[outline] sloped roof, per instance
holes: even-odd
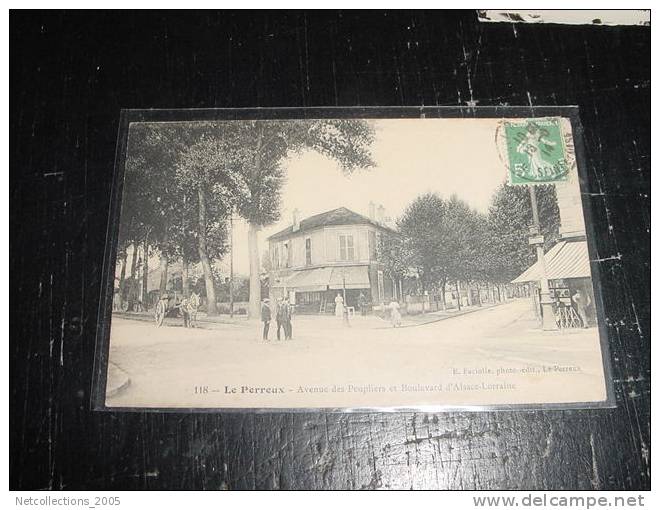
[[[569,241],[561,241],[551,248],[545,255],[546,270],[547,278],[551,280],[577,278],[586,278],[591,277],[590,265],[587,242],[583,240],[576,241],[572,240]],[[539,262],[536,262],[518,277],[511,282],[514,283],[522,283],[539,280],[541,272]]]
[[[268,237],[268,240],[275,240],[289,237],[291,234],[309,231],[318,228],[326,226],[351,225],[361,225],[368,224],[384,230],[395,232],[394,230],[367,217],[350,210],[345,207],[341,207],[336,209],[308,217],[300,221],[300,228],[294,233],[292,225]]]

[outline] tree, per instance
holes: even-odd
[[[402,236],[394,233],[382,234],[378,244],[378,260],[383,263],[384,271],[393,282],[402,280],[409,274],[409,262],[410,256],[406,249],[406,244]]]
[[[444,304],[446,283],[463,281],[470,282],[480,279],[484,276],[483,263],[483,249],[486,232],[486,219],[454,194],[449,200],[445,200],[435,193],[427,193],[416,198],[407,208],[397,223],[401,236],[401,240],[384,253],[386,266],[391,267],[390,271],[402,272],[406,267],[415,267],[423,291],[435,289],[439,290]]]
[[[526,186],[511,186],[503,183],[497,190],[493,197],[488,214],[488,235],[485,247],[489,257],[485,265],[490,279],[495,282],[507,283],[518,276],[536,261],[535,253],[528,244],[530,233],[529,228],[532,224],[532,215],[529,191]],[[539,210],[539,217],[546,250],[555,244],[559,238],[559,212],[554,185],[537,185],[537,198]]]
[[[403,216],[396,222],[403,241],[401,251],[406,254],[408,267],[415,267],[422,291],[432,290],[439,284],[443,289],[447,278],[447,272],[451,255],[451,250],[449,245],[445,243],[445,217],[447,210],[446,202],[435,193],[427,193],[416,198],[405,210]]]
[[[149,240],[161,255],[161,292],[165,291],[169,258],[181,257],[186,268],[188,262],[199,259],[204,273],[209,314],[215,313],[215,291],[213,283],[212,259],[224,254],[226,231],[225,220],[233,208],[249,223],[250,281],[250,316],[258,316],[261,290],[257,236],[261,228],[278,220],[280,213],[281,190],[284,180],[283,161],[292,154],[311,149],[336,160],[345,173],[374,165],[369,152],[374,130],[365,120],[323,120],[212,122],[176,123],[133,124],[130,129],[124,200],[127,214],[122,211],[122,223],[129,221],[130,228],[124,237],[126,245],[141,240],[149,231]],[[190,250],[194,244],[196,253]]]
[[[166,290],[169,259],[175,255],[177,248],[172,230],[176,223],[182,200],[176,181],[175,168],[177,159],[183,143],[179,135],[180,130],[175,129],[171,124],[147,123],[134,123],[129,128],[127,155],[124,179],[121,222],[120,227],[120,239],[129,242],[143,240],[148,237],[148,244],[158,250],[160,257],[160,268],[161,272],[160,291],[162,295]],[[126,230],[121,233],[124,225]]]
[[[236,210],[248,223],[248,240],[250,277],[249,316],[258,317],[261,291],[258,234],[262,227],[273,223],[280,218],[281,189],[284,182],[283,161],[292,154],[308,150],[313,150],[337,161],[343,172],[348,174],[359,168],[367,168],[374,165],[369,149],[374,137],[374,130],[368,122],[361,120],[345,120],[329,119],[325,120],[266,120],[225,123],[225,141],[232,151],[227,164],[239,173],[242,181],[236,189]]]
[[[191,246],[191,240],[196,239],[197,255],[183,249],[181,254],[185,261],[199,259],[205,278],[207,302],[207,314],[212,315],[217,314],[217,305],[212,260],[221,257],[228,250],[227,239],[228,235],[227,222],[232,209],[242,190],[239,176],[232,172],[234,162],[231,149],[222,133],[214,133],[210,136],[205,133],[196,141],[182,150],[176,165],[177,176],[183,195],[188,197],[187,204],[195,203],[196,219],[191,219],[189,206],[183,215],[180,244],[184,246]]]
[[[217,124],[201,122],[185,124],[165,123],[135,124],[131,126],[125,179],[124,208],[122,212],[122,224],[131,219],[148,233],[150,242],[159,250],[161,275],[160,292],[165,292],[168,280],[168,265],[171,258],[182,259],[184,294],[189,292],[187,269],[190,263],[200,261],[204,270],[210,314],[216,313],[211,260],[223,255],[226,249],[226,227],[224,223],[230,200],[225,200],[227,194],[216,188],[230,181],[224,155],[230,151],[221,144],[222,133]],[[124,210],[131,212],[130,216],[124,215]]]

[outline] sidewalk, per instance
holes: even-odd
[[[402,315],[401,327],[408,327],[428,324],[444,320],[449,318],[456,317],[483,310],[496,307],[504,303],[490,303],[480,306],[462,306],[460,310],[456,308],[435,311],[422,314],[410,315]]]
[[[489,303],[481,306],[464,306],[459,310],[455,308],[447,310],[440,310],[421,314],[409,315],[403,314],[400,327],[404,328],[428,324],[484,310],[498,306],[504,303]],[[226,314],[212,316],[208,316],[203,312],[199,312],[197,319],[198,323],[230,325],[252,328],[261,321],[248,319],[246,315],[235,315],[233,318]],[[383,317],[374,314],[363,316],[357,314],[349,320],[352,326],[361,326],[365,329],[384,329],[392,327],[389,316]],[[332,314],[302,314],[294,316],[294,322],[322,321],[326,329],[335,329],[335,327],[343,327],[343,321],[339,320]],[[153,312],[116,312],[112,315],[128,319],[150,322],[154,322]],[[165,322],[184,321],[180,318],[166,318]]]
[[[248,319],[246,315],[236,315],[232,318],[228,314],[224,314],[210,317],[204,312],[198,312],[197,319],[198,322],[207,323],[225,324],[250,325],[250,322],[255,322]],[[139,312],[123,312],[113,311],[113,315],[116,316],[128,319],[151,322],[155,322],[153,311]],[[166,318],[165,321],[179,321],[183,324],[183,317],[178,317],[176,318]]]
[[[131,380],[127,372],[114,363],[109,361],[106,385],[106,398],[111,398],[116,396],[130,386]]]

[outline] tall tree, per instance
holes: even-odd
[[[443,289],[448,277],[448,269],[452,255],[451,248],[445,241],[447,205],[441,197],[434,193],[427,193],[417,197],[405,210],[403,215],[397,222],[397,226],[402,236],[403,242],[402,250],[407,254],[409,266],[415,268],[422,292],[431,290],[439,286]]]
[[[391,233],[389,234],[384,234],[380,237],[378,245],[378,259],[383,265],[385,273],[389,276],[392,281],[397,281],[402,280],[409,274],[409,265],[410,255],[406,250],[406,244],[404,238],[400,235]]]
[[[177,130],[171,124],[153,123],[135,123],[130,126],[129,131],[126,165],[124,179],[121,224],[130,226],[123,236],[120,228],[120,239],[142,241],[148,236],[149,245],[157,249],[160,256],[160,270],[161,274],[160,291],[165,292],[168,280],[167,273],[170,258],[174,256],[176,249],[171,231],[176,222],[177,212],[180,208],[180,198],[176,182],[175,167],[178,155],[183,145]]]
[[[482,279],[484,275],[484,245],[486,237],[487,218],[472,208],[464,201],[453,194],[446,203],[446,213],[444,218],[445,228],[444,240],[453,255],[448,260],[447,270],[449,279],[456,281],[463,280],[467,282]]]
[[[282,163],[292,154],[311,149],[337,161],[343,172],[349,174],[357,169],[374,166],[369,150],[374,138],[374,130],[369,122],[361,120],[346,120],[328,119],[324,120],[272,120],[237,122],[233,123],[233,134],[227,138],[231,141],[232,150],[231,165],[240,172],[242,183],[236,204],[237,212],[248,221],[248,241],[250,272],[249,316],[258,317],[261,291],[258,234],[261,228],[278,220],[280,216],[280,196],[285,177]]]
[[[218,313],[212,262],[214,258],[220,258],[227,250],[227,222],[233,206],[242,191],[240,177],[235,170],[235,156],[222,131],[211,136],[203,134],[198,140],[182,150],[176,165],[178,181],[183,189],[181,194],[189,199],[184,201],[186,206],[182,214],[179,244],[185,247],[191,246],[191,239],[196,239],[197,254],[182,248],[181,254],[185,262],[198,259],[201,264],[206,285],[207,313],[213,315]],[[196,211],[196,219],[191,219],[190,210]],[[195,208],[189,209],[193,203]]]
[[[487,265],[489,278],[494,282],[507,283],[514,279],[536,261],[535,251],[528,244],[530,233],[529,228],[532,224],[532,214],[529,190],[524,186],[511,186],[503,183],[497,190],[493,197],[488,214],[488,234],[486,250],[489,255]],[[537,194],[541,231],[544,236],[546,250],[555,244],[559,238],[559,214],[554,185],[537,185]]]

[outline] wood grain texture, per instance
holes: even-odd
[[[14,489],[241,489],[266,488],[637,489],[650,488],[650,28],[479,24],[475,11],[453,13],[394,13],[164,14],[11,13],[11,73],[10,280],[11,290],[10,487]],[[600,263],[618,407],[611,410],[432,414],[235,414],[215,415],[94,413],[88,409],[104,245],[119,112],[120,108],[400,105],[468,105],[580,105],[583,124]]]

